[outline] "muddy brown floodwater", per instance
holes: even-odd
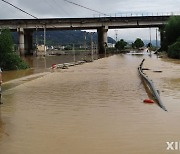
[[[3,93],[3,100],[4,104],[0,106],[0,153],[5,154],[157,154],[174,153],[178,151],[167,151],[167,142],[175,142],[180,140],[180,125],[179,121],[180,117],[180,61],[167,59],[159,59],[155,56],[141,55],[116,55],[97,60],[92,63],[88,63],[72,67],[66,70],[57,70],[32,80],[26,80],[15,86],[9,86]],[[145,72],[153,81],[156,87],[160,91],[162,100],[168,111],[167,113],[156,104],[144,104],[142,100],[149,98],[138,74],[137,68],[143,58],[145,58],[144,67],[151,69]],[[159,70],[163,72],[153,72]]]

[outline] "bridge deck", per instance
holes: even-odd
[[[0,20],[0,28],[4,27],[8,27],[11,29],[16,29],[20,27],[23,28],[31,29],[40,28],[44,28],[46,25],[46,28],[51,29],[96,29],[103,26],[109,28],[107,29],[120,28],[130,28],[159,27],[165,24],[170,17],[171,16],[135,16],[131,17],[109,17],[89,18],[52,18],[32,19],[8,19]]]

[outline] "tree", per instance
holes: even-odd
[[[137,38],[133,44],[134,47],[139,48],[143,47],[144,46],[144,42],[139,38]]]
[[[11,34],[9,29],[4,29],[1,31],[0,38],[0,55],[8,53],[12,53],[13,52],[12,47],[13,49],[13,42]]]
[[[13,42],[11,33],[9,29],[3,29],[0,34],[0,67],[4,69],[5,70],[12,70],[21,69],[25,69],[29,67],[28,64],[25,63],[13,50]]]
[[[163,44],[162,49],[166,50],[167,52],[168,50],[168,56],[172,58],[179,58],[180,60],[180,16],[172,16],[169,20],[167,24],[166,23],[165,27],[162,32],[164,36],[162,44]]]
[[[180,16],[174,16],[170,18],[167,25],[165,25],[164,32],[165,32],[165,36],[166,46],[167,46],[166,48],[170,45],[176,42],[180,35]]]
[[[123,50],[127,44],[127,42],[126,42],[122,39],[115,44],[115,48],[119,50]]]

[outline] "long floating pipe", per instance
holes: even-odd
[[[151,90],[153,94],[154,98],[157,102],[160,107],[165,111],[167,111],[166,107],[164,106],[160,98],[159,94],[154,85],[152,81],[143,73],[142,69],[143,61],[144,63],[145,59],[143,59],[139,67],[138,68],[139,72],[142,77],[147,83],[149,86],[149,87]]]

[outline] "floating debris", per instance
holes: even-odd
[[[70,63],[56,64],[52,64],[52,68],[51,66],[50,69],[68,69],[68,67],[69,67],[82,64],[87,62],[85,61],[79,61]]]
[[[155,101],[151,99],[146,99],[142,102],[147,103],[151,103],[149,104],[155,103]]]
[[[163,72],[159,70],[154,70],[153,72],[161,73]]]
[[[148,68],[142,68],[142,70],[151,70]]]

